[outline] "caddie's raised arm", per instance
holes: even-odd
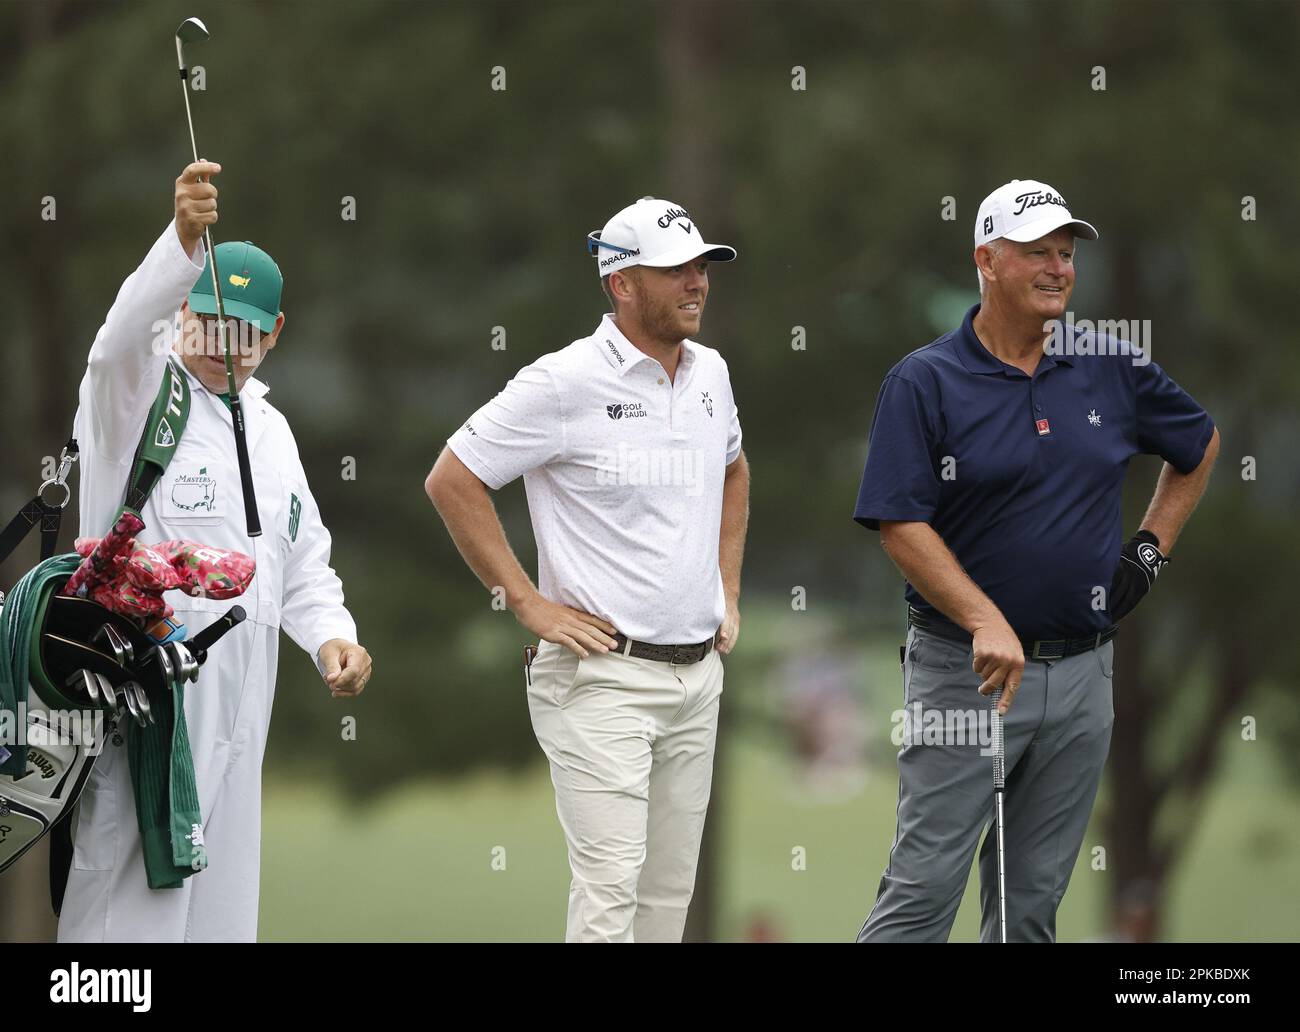
[[[217,189],[207,179],[221,170],[218,164],[202,161],[188,165],[175,182],[174,218],[133,273],[125,280],[92,345],[79,400],[102,456],[112,461],[127,462],[137,445],[142,424],[153,401],[172,343],[176,313],[205,267],[201,241],[204,227],[217,221]]]

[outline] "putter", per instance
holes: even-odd
[[[993,766],[997,854],[999,922],[1001,943],[1007,943],[1006,920],[1006,882],[1004,857],[1005,835],[1004,812],[1005,774],[1005,746],[1003,718],[999,711],[999,704],[1002,697],[1002,689],[998,688],[992,695],[991,729],[994,749]]]
[[[237,388],[229,345],[226,319],[215,252],[209,228],[205,227],[204,240],[211,275],[227,377],[227,382],[245,512],[247,532],[250,537],[260,536],[262,532],[258,513],[246,438],[244,416]],[[194,162],[199,159],[189,96],[189,70],[185,56],[184,47],[186,43],[209,38],[209,32],[200,18],[192,17],[180,23],[175,34],[175,44]]]

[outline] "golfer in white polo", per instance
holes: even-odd
[[[527,366],[451,437],[426,481],[426,490],[468,565],[488,589],[501,587],[511,611],[541,642],[525,650],[527,693],[535,734],[548,757],[572,872],[567,927],[568,941],[681,941],[709,797],[723,670],[720,654],[731,652],[739,632],[738,595],[748,508],[748,472],[727,366],[717,351],[694,342],[709,292],[708,262],[734,260],[734,248],[705,243],[692,217],[679,205],[647,197],[621,211],[587,241],[613,309],[592,334]],[[514,557],[488,494],[523,475],[539,559],[537,588]]]

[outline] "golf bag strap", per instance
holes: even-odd
[[[53,825],[50,831],[49,864],[50,898],[53,911],[56,916],[60,916],[73,857],[72,814],[80,803],[66,810]]]
[[[76,439],[70,437],[61,454],[59,468],[55,476],[42,484],[35,497],[23,505],[19,511],[0,534],[0,562],[6,560],[24,540],[32,528],[39,525],[41,537],[41,561],[48,559],[54,555],[60,528],[63,509],[70,496],[65,480],[72,463],[76,461],[78,450]],[[44,496],[46,488],[52,485],[64,488],[64,498],[57,504],[46,503]]]
[[[61,519],[62,507],[47,505],[38,495],[23,506],[0,535],[0,561],[6,559],[20,545],[32,528],[39,524],[41,531],[41,560],[49,558],[54,554]]]
[[[158,391],[145,423],[136,451],[131,474],[127,483],[123,503],[127,509],[138,515],[169,464],[187,424],[191,398],[187,378],[177,359],[169,356]]]

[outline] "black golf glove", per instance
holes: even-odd
[[[1124,545],[1120,560],[1113,575],[1109,601],[1109,611],[1112,620],[1117,623],[1133,610],[1154,584],[1163,566],[1170,561],[1159,549],[1157,537],[1149,531],[1141,530]]]

